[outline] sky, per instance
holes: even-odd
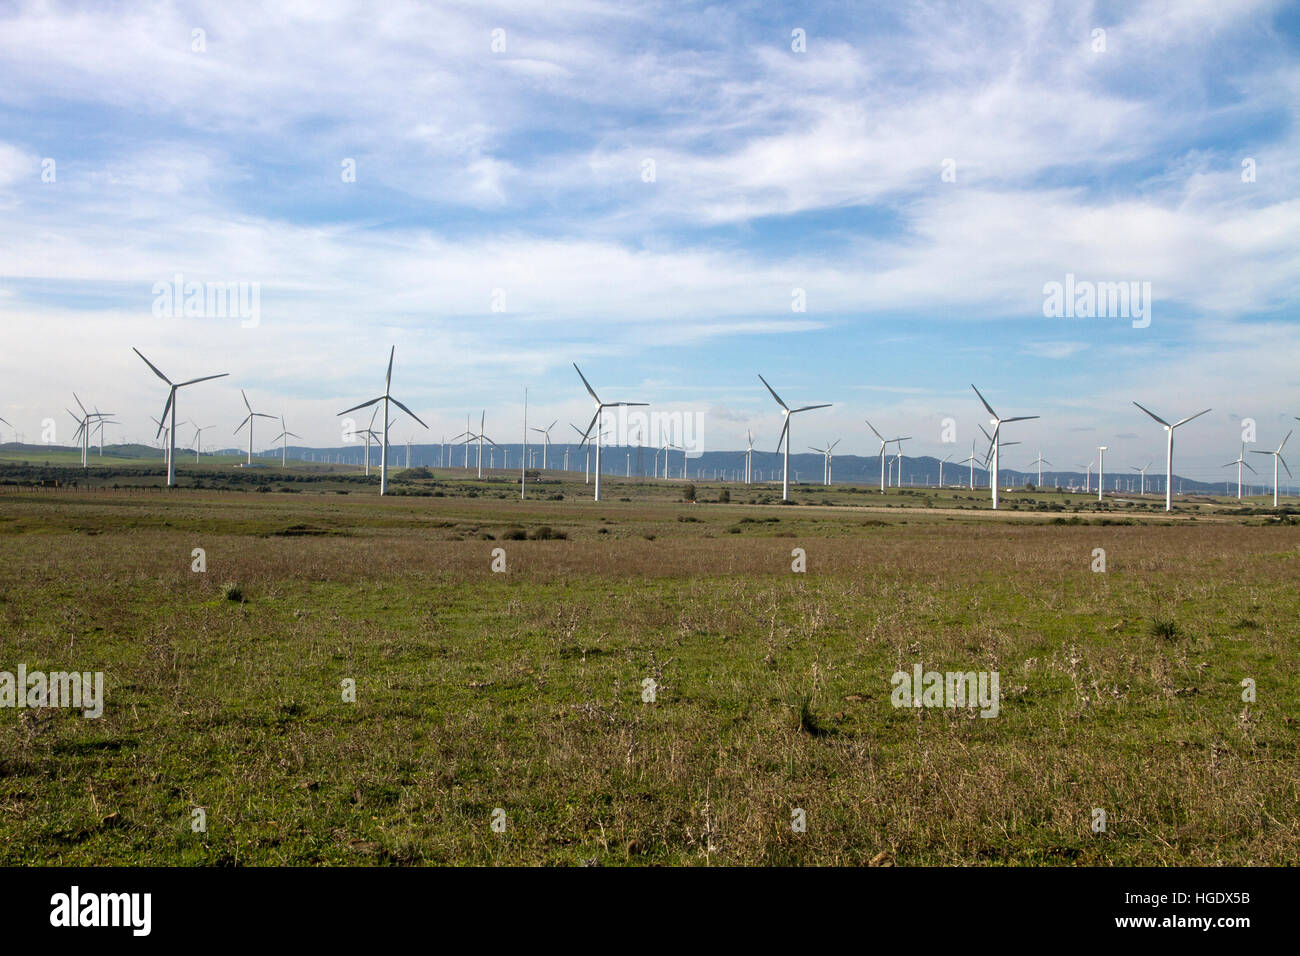
[[[525,386],[533,422],[587,425],[592,410],[574,361],[601,396],[694,416],[705,449],[776,448],[782,418],[759,373],[791,404],[834,403],[795,419],[794,451],[840,438],[839,454],[875,454],[868,426],[915,437],[906,453],[943,455],[968,445],[987,416],[970,383],[1004,416],[1041,415],[1007,427],[1004,466],[1024,469],[1039,452],[1062,469],[1094,460],[1098,444],[1119,470],[1163,460],[1164,434],[1132,401],[1170,420],[1214,409],[1178,432],[1177,472],[1222,481],[1254,422],[1254,450],[1275,447],[1300,416],[1297,321],[1300,292],[1300,5],[1270,2],[675,4],[619,2],[313,3],[0,4],[0,375],[0,439],[39,442],[44,418],[71,442],[73,397],[116,415],[108,441],[151,439],[168,390],[132,351],[133,346],[176,381],[225,371],[230,377],[181,391],[179,416],[211,427],[204,444],[236,446],[245,390],[255,410],[281,415],[307,445],[341,444],[341,410],[382,393],[389,350],[396,347],[392,391],[430,426],[398,421],[392,440],[439,441],[485,409],[489,436],[519,442]],[[1047,289],[1120,282],[1151,291],[1146,315],[1049,315]],[[205,304],[193,314],[165,308],[176,278]],[[227,286],[245,289],[245,312],[224,315],[214,297]]]

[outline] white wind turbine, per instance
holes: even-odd
[[[1037,459],[1030,464],[1037,466],[1037,486],[1041,491],[1042,483],[1042,465],[1045,464],[1051,465],[1051,462],[1042,457],[1040,449]]]
[[[534,426],[529,430],[543,434],[543,460],[542,471],[547,470],[547,458],[550,442],[550,431],[557,424],[558,419],[545,428]]]
[[[830,403],[805,406],[794,409],[790,409],[769,384],[760,374],[759,378],[783,410],[783,427],[776,452],[780,452],[784,441],[783,494],[783,501],[789,500],[789,467],[790,445],[790,417],[794,414],[825,407],[831,407]]]
[[[1135,405],[1145,413],[1164,427],[1167,437],[1166,499],[1166,511],[1172,511],[1173,476],[1172,470],[1174,435],[1175,429],[1209,412],[1208,408],[1189,417],[1179,420],[1172,425],[1135,401]]]
[[[1099,503],[1103,500],[1104,486],[1104,451],[1108,450],[1108,446],[1098,446],[1099,455],[1098,460],[1099,487],[1098,496]]]
[[[171,387],[156,437],[162,434],[163,422],[167,422],[170,412],[170,423],[168,427],[167,486],[171,487],[174,483],[175,442],[176,430],[176,393],[181,388],[204,381],[225,377],[230,373],[206,376],[178,383],[173,383],[137,349],[132,349],[157,376]]]
[[[590,446],[588,442],[588,436],[577,426],[571,423],[571,426],[580,437],[580,441],[578,447],[585,449],[584,476],[584,482],[590,484]]]
[[[282,445],[282,468],[286,467],[287,463],[287,437],[302,438],[300,436],[287,430],[283,414],[280,418],[282,428],[282,432],[272,441],[281,441]]]
[[[969,490],[974,490],[974,464],[976,460],[975,451],[975,441],[972,441],[971,455],[956,464],[969,464]]]
[[[943,482],[943,465],[952,458],[952,454],[950,454],[939,462],[939,477],[938,486],[941,490],[944,487]]]
[[[747,485],[751,484],[752,476],[752,458],[754,447],[752,432],[747,429],[747,438],[748,446],[745,455],[745,462],[744,483]]]
[[[121,423],[106,417],[100,417],[94,429],[98,432],[99,456],[103,458],[104,429],[106,425],[116,425]]]
[[[249,428],[249,444],[247,461],[251,466],[253,455],[253,425],[255,417],[264,417],[273,420],[275,416],[264,413],[257,413],[253,411],[244,391],[241,388],[241,395],[249,413],[236,429],[234,433],[237,434],[246,424]]]
[[[887,444],[898,441],[901,453],[901,441],[906,440],[910,440],[910,436],[901,437],[887,440],[874,427],[869,421],[865,421],[869,428],[881,442],[879,453],[881,465],[881,493],[885,494],[887,481],[886,476],[886,462]]]
[[[833,483],[833,449],[842,441],[838,439],[828,444],[826,452],[825,484],[828,486]]]
[[[1272,455],[1274,463],[1273,508],[1278,508],[1278,485],[1279,481],[1278,470],[1279,461],[1286,470],[1289,477],[1292,477],[1289,467],[1282,456],[1282,450],[1293,432],[1289,431],[1287,435],[1275,451],[1269,451],[1251,450],[1252,454]]]
[[[590,436],[593,426],[596,430],[596,451],[594,500],[600,500],[601,459],[603,420],[603,412],[606,407],[648,406],[648,403],[634,402],[617,402],[605,403],[601,401],[585,378],[575,362],[574,367],[582,380],[586,389],[594,401],[596,410],[584,436],[584,441]]]
[[[1086,478],[1085,493],[1090,493],[1091,470],[1093,466],[1093,461],[1086,464],[1078,463],[1075,466],[1086,470]]]
[[[489,438],[484,434],[485,422],[485,409],[481,414],[480,432],[475,435],[470,436],[477,441],[477,477],[482,479],[483,475],[482,465],[483,463],[483,445],[484,441],[495,447],[496,443]]]
[[[1140,488],[1139,492],[1140,496],[1145,496],[1145,473],[1151,466],[1154,462],[1148,462],[1148,465],[1140,468],[1136,467],[1131,469],[1140,472]],[[1239,485],[1240,483],[1240,470],[1239,472]]]
[[[980,424],[980,430],[989,441],[990,445],[984,463],[984,467],[988,467],[995,451],[994,446],[995,436],[997,436],[997,442],[998,448],[1011,446],[1020,444],[1022,442],[1002,442],[995,429],[993,436]]]
[[[194,444],[196,455],[196,464],[200,462],[201,448],[201,432],[209,429],[215,426],[199,426],[195,423],[195,429]]]
[[[1228,467],[1234,464],[1238,466],[1237,498],[1240,502],[1242,498],[1243,477],[1242,472],[1242,466],[1257,474],[1254,468],[1249,463],[1244,460],[1245,446],[1243,441],[1238,459],[1225,464],[1221,467]]]
[[[992,492],[992,506],[995,511],[998,507],[999,481],[999,449],[1002,444],[999,440],[999,434],[1001,426],[1006,423],[1036,419],[1040,416],[1020,416],[1001,419],[984,398],[977,388],[972,383],[972,387],[991,417],[990,423],[994,425],[994,432],[990,439],[991,465],[990,481]],[[1007,442],[1006,445],[1016,444]]]
[[[911,439],[909,438],[900,438],[895,440],[897,445],[897,452],[894,463],[894,478],[895,486],[901,488],[902,484],[901,477],[902,441]]]
[[[391,382],[392,370],[395,353],[395,345],[390,349],[390,358],[386,375],[385,393],[376,398],[340,412],[339,417],[383,401],[384,422],[382,435],[381,456],[381,495],[386,494],[386,486],[388,459],[389,431],[389,402],[395,405],[410,416],[423,427],[429,427],[408,408],[399,401],[391,396]]]
[[[4,424],[12,429],[15,427],[6,420],[0,417],[0,423]],[[15,443],[17,443],[17,433],[15,428]]]
[[[369,424],[365,430],[355,433],[365,439],[364,468],[364,473],[368,478],[370,470],[370,453],[372,440],[379,440],[381,436],[372,429],[379,410],[377,406],[372,413],[372,417]]]

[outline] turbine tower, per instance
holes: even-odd
[[[1026,420],[1036,419],[1040,416],[1020,416],[1001,419],[972,383],[972,387],[991,417],[990,423],[994,425],[994,431],[990,443],[991,447],[992,463],[990,478],[992,493],[992,506],[995,511],[998,507],[999,463],[999,434],[1002,424]],[[1005,443],[1009,445],[1014,443]]]
[[[1108,450],[1108,446],[1098,446],[1099,455],[1098,460],[1099,485],[1098,500],[1101,503],[1104,490],[1104,451]]]
[[[1166,512],[1172,511],[1173,476],[1172,471],[1174,432],[1177,428],[1211,411],[1211,409],[1206,409],[1176,422],[1172,425],[1135,401],[1132,403],[1153,419],[1162,425],[1165,430],[1167,437],[1166,499]]]
[[[783,497],[783,501],[789,501],[790,415],[820,408],[831,407],[829,403],[805,406],[791,410],[760,374],[759,378],[783,410],[783,427],[776,452],[780,453],[784,441]]]
[[[1275,509],[1278,507],[1278,463],[1280,462],[1286,470],[1289,477],[1291,477],[1291,473],[1287,464],[1282,456],[1282,449],[1291,436],[1292,431],[1289,431],[1287,435],[1275,451],[1268,451],[1252,450],[1251,453],[1256,454],[1271,455],[1274,460],[1274,472],[1273,505]]]
[[[389,403],[395,405],[410,416],[423,427],[429,427],[407,407],[391,395],[391,382],[392,370],[395,353],[395,345],[390,349],[390,358],[386,375],[385,393],[376,398],[340,412],[338,416],[383,402],[384,420],[381,451],[381,496],[386,494],[387,467],[388,463]]]
[[[603,423],[603,412],[606,407],[648,406],[648,403],[636,402],[602,402],[574,362],[574,367],[582,380],[585,387],[595,404],[595,413],[584,435],[584,441],[589,439],[593,426],[596,430],[596,454],[594,500],[600,501],[601,458]]]
[[[197,378],[178,383],[173,383],[137,349],[132,349],[159,378],[169,385],[170,389],[156,437],[162,434],[164,426],[170,412],[170,423],[167,427],[168,434],[167,475],[167,486],[171,488],[174,484],[175,445],[176,427],[176,394],[179,389],[196,383],[228,376],[229,372]]]

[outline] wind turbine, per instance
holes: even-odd
[[[174,483],[175,442],[176,428],[176,394],[179,388],[209,380],[225,377],[230,373],[222,373],[193,379],[179,383],[173,383],[133,346],[133,350],[157,376],[171,387],[156,437],[163,432],[163,421],[167,421],[170,412],[170,418],[167,461],[168,465],[167,486],[171,487]]]
[[[251,466],[253,455],[253,425],[255,417],[263,417],[272,419],[276,416],[264,413],[257,413],[253,411],[244,391],[241,388],[241,395],[249,413],[236,429],[234,433],[236,434],[247,424],[249,428],[249,442],[248,457],[247,461]]]
[[[747,429],[747,438],[748,446],[745,455],[745,467],[744,480],[746,485],[751,484],[752,476],[752,458],[754,446],[752,432]]]
[[[991,417],[990,423],[994,425],[994,431],[990,441],[992,458],[991,472],[992,506],[995,511],[998,507],[999,481],[999,434],[1002,424],[1019,421],[1036,419],[1040,416],[1020,416],[1001,419],[972,383],[972,387]],[[1005,443],[1009,445],[1015,443]]]
[[[969,490],[974,490],[974,480],[973,476],[974,464],[976,460],[975,451],[975,443],[972,439],[971,455],[957,464],[969,464]]]
[[[874,427],[868,420],[866,423],[871,430],[881,442],[879,453],[881,464],[881,493],[884,494],[886,490],[886,460],[887,444],[894,442],[899,442],[901,451],[901,441],[906,440],[910,440],[910,436],[886,440]]]
[[[548,427],[542,428],[534,426],[529,430],[541,433],[544,439],[543,448],[543,464],[542,469],[547,471],[547,455],[550,443],[550,430],[557,424],[558,420],[552,422]]]
[[[416,422],[427,429],[429,427],[403,404],[391,396],[391,379],[395,350],[395,345],[390,349],[390,358],[386,375],[385,393],[376,398],[340,412],[339,416],[373,405],[379,402],[383,402],[384,421],[381,451],[381,496],[386,494],[386,487],[388,456],[389,408],[390,402],[412,417]]]
[[[1140,468],[1136,467],[1131,469],[1140,472],[1140,490],[1139,492],[1141,496],[1145,496],[1145,473],[1151,466],[1154,462],[1148,462],[1148,465]],[[1240,469],[1239,471],[1239,487],[1240,485]],[[1244,443],[1243,445],[1243,453],[1244,451]]]
[[[471,436],[473,440],[476,440],[478,445],[477,452],[477,477],[482,479],[483,449],[483,442],[487,442],[495,447],[496,443],[489,438],[484,434],[485,424],[485,409],[481,414],[480,430],[478,434]]]
[[[1278,507],[1278,463],[1280,462],[1286,470],[1289,477],[1291,477],[1291,473],[1287,464],[1281,454],[1283,448],[1293,432],[1293,430],[1288,432],[1287,436],[1281,442],[1276,451],[1267,451],[1253,450],[1250,452],[1256,454],[1271,455],[1274,459],[1274,472],[1273,505],[1275,509]]]
[[[1099,485],[1098,500],[1101,503],[1104,490],[1104,451],[1108,450],[1108,446],[1098,446],[1099,455],[1098,460]]]
[[[895,440],[897,444],[897,452],[894,463],[895,467],[894,472],[894,476],[895,486],[900,488],[902,487],[901,474],[901,461],[902,455],[901,453],[902,441],[911,439],[907,438],[901,438]]]
[[[1238,488],[1237,497],[1239,501],[1242,499],[1242,466],[1257,474],[1254,468],[1247,463],[1244,459],[1245,447],[1243,441],[1238,459],[1225,464],[1221,467],[1227,467],[1236,464],[1238,467]]]
[[[194,422],[195,429],[194,444],[196,455],[196,464],[200,463],[201,447],[201,432],[214,426],[199,426]]]
[[[102,459],[103,455],[104,427],[109,424],[120,424],[119,422],[104,417],[100,417],[95,427],[99,434],[99,455]]]
[[[938,486],[940,489],[944,488],[942,479],[943,475],[943,464],[952,458],[952,454],[950,454],[939,462],[939,481]]]
[[[0,417],[0,423],[6,425],[12,429],[14,426],[6,420]],[[15,428],[15,443],[17,443],[17,433]]]
[[[1093,462],[1090,462],[1085,465],[1077,462],[1076,467],[1086,469],[1086,478],[1085,493],[1090,493],[1091,468],[1093,467]]]
[[[580,441],[578,447],[585,449],[584,474],[584,483],[590,483],[590,447],[588,443],[588,435],[571,422],[571,426],[580,437]]]
[[[979,427],[981,431],[990,442],[990,446],[985,458],[984,467],[988,467],[995,454],[1002,447],[1007,447],[1020,444],[1022,442],[1005,442],[1001,441],[997,430],[991,435],[981,424]],[[994,473],[990,470],[990,478]],[[994,448],[996,442],[997,449]]]
[[[301,436],[288,431],[282,414],[280,417],[282,428],[282,432],[273,441],[278,440],[282,442],[282,468],[286,467],[287,463],[287,437],[292,437],[301,438]]]
[[[776,452],[780,453],[784,440],[783,495],[782,501],[789,501],[789,467],[790,445],[790,417],[794,414],[825,407],[831,407],[830,403],[805,406],[794,409],[790,409],[769,384],[760,374],[759,378],[783,410],[783,427]]]
[[[1040,490],[1042,486],[1042,464],[1046,464],[1051,465],[1051,462],[1043,458],[1040,449],[1037,459],[1030,465],[1037,465],[1037,486]]]
[[[1166,511],[1172,511],[1172,496],[1173,492],[1172,469],[1174,434],[1175,429],[1209,412],[1208,408],[1191,416],[1180,420],[1172,425],[1135,401],[1135,405],[1145,413],[1164,427],[1167,437],[1166,501]]]
[[[826,451],[826,466],[825,473],[826,477],[825,484],[828,486],[833,483],[833,449],[840,443],[841,439],[837,440],[828,444]]]
[[[575,362],[574,367],[582,380],[586,389],[593,399],[596,409],[592,420],[584,434],[584,441],[590,436],[593,427],[596,427],[596,452],[594,500],[600,501],[601,456],[603,423],[603,410],[608,407],[641,406],[648,406],[648,403],[634,402],[617,402],[605,403],[601,401],[585,378]]]

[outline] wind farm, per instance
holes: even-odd
[[[572,5],[547,10],[393,7],[382,15],[326,9],[286,17],[162,5],[144,14],[39,4],[3,15],[11,134],[0,135],[0,217],[7,217],[0,299],[8,333],[0,363],[0,864],[87,888],[131,867],[173,868],[221,882],[267,867],[334,868],[381,887],[404,867],[855,867],[922,901],[926,868],[959,867],[1033,910],[1001,873],[1030,867],[1087,919],[1112,919],[1121,904],[1055,881],[1083,867],[1132,884],[1216,868],[1207,891],[1234,890],[1232,869],[1290,867],[1298,860],[1300,486],[1285,456],[1300,410],[1294,198],[1294,17],[1268,6],[1006,7],[943,5],[865,11]],[[155,909],[175,920],[185,876]]]

